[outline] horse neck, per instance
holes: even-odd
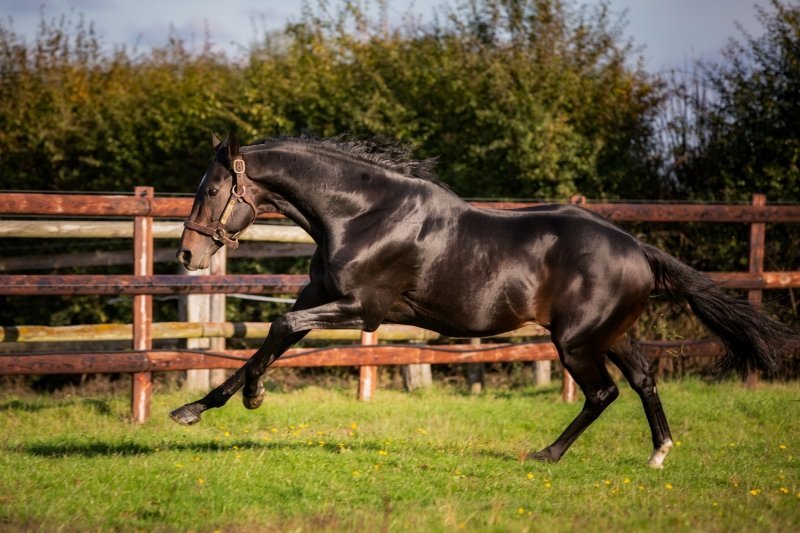
[[[263,187],[261,198],[262,202],[273,205],[282,213],[308,231],[315,226],[325,225],[329,220],[355,217],[367,206],[366,191],[357,174],[361,167],[371,167],[368,163],[348,161],[346,157],[294,146],[263,147],[246,153],[249,174],[252,180]],[[369,174],[379,180],[385,179],[386,170],[376,167]]]

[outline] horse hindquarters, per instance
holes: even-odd
[[[635,242],[631,240],[618,247],[604,246],[591,255],[577,253],[571,257],[590,257],[590,263],[578,264],[569,270],[564,267],[559,269],[559,285],[547,291],[558,295],[549,306],[551,320],[550,327],[552,340],[556,347],[563,366],[572,376],[586,397],[581,411],[554,443],[529,458],[556,462],[580,435],[618,397],[618,390],[606,368],[606,354],[634,323],[646,304],[652,284],[652,276],[648,265],[640,251],[624,244]],[[602,250],[614,250],[613,254],[604,254]],[[606,244],[598,239],[601,245]]]

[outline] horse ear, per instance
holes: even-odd
[[[214,132],[212,130],[211,135],[211,139],[213,149],[217,151],[222,144],[222,141],[218,138]]]
[[[232,160],[240,154],[240,148],[238,139],[235,132],[232,132],[229,136],[227,141],[228,153],[230,160]]]

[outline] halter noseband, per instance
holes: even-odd
[[[232,162],[232,168],[234,176],[230,196],[219,220],[208,225],[199,224],[188,219],[184,220],[184,227],[210,237],[219,244],[235,249],[239,246],[238,238],[256,219],[258,211],[252,199],[246,195],[247,191],[243,183],[246,176],[245,162],[240,154]],[[246,203],[253,211],[253,217],[250,223],[241,231],[234,233],[229,232],[226,227],[235,205],[242,202]]]

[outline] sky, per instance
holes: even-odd
[[[103,42],[109,46],[122,43],[130,49],[141,51],[165,44],[171,30],[189,42],[200,42],[208,29],[217,47],[233,55],[243,49],[265,30],[280,29],[288,22],[299,19],[303,2],[291,0],[0,0],[0,17],[4,26],[8,26],[10,17],[13,30],[27,39],[34,37],[43,11],[47,20],[65,14],[82,14],[87,22],[92,22]],[[715,61],[720,59],[720,52],[731,37],[741,37],[737,23],[747,32],[758,35],[764,31],[757,19],[755,4],[766,5],[768,0],[610,0],[613,12],[626,14],[626,34],[639,48],[648,71],[657,72],[690,66],[694,60]],[[400,22],[404,13],[413,12],[422,21],[431,20],[435,11],[447,5],[455,5],[458,0],[389,0],[389,19]],[[576,0],[581,3],[594,4],[600,0]]]

